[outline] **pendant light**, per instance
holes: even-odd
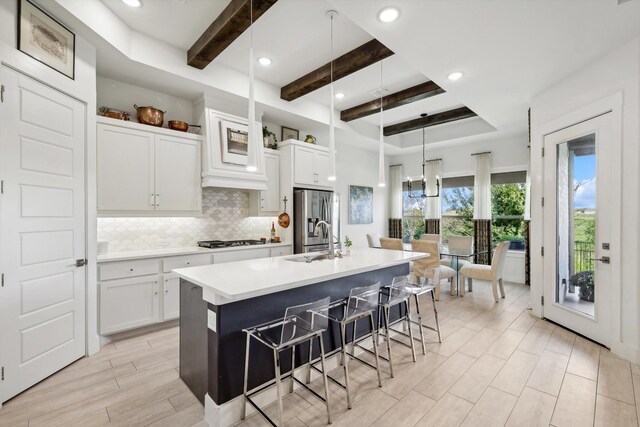
[[[258,145],[254,142],[257,141],[256,135],[255,112],[254,79],[254,70],[253,66],[254,62],[253,47],[253,18],[252,11],[253,1],[251,0],[250,3],[250,29],[249,34],[250,38],[249,61],[249,98],[248,117],[247,154],[247,162],[246,171],[253,172],[257,171],[257,155]]]
[[[439,197],[440,189],[440,184],[439,179],[436,175],[436,194],[428,195],[427,188],[427,181],[425,171],[426,162],[427,164],[425,153],[425,125],[422,128],[422,165],[421,188],[421,193],[414,194],[412,190],[412,181],[410,177],[408,179],[408,197],[413,199]],[[421,114],[421,118],[424,119],[428,116],[426,113]]]
[[[384,132],[383,109],[383,62],[381,59],[380,64],[380,109],[379,142],[379,180],[378,187],[385,187],[386,185],[385,179],[384,160]]]
[[[330,107],[329,130],[330,172],[329,170],[328,181],[336,181],[335,144],[334,115],[334,98],[333,75],[333,18],[339,14],[334,10],[329,10],[326,14],[330,19]]]

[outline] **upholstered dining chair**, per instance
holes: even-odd
[[[414,260],[413,262],[414,268],[413,273],[416,279],[422,277],[431,278],[425,275],[425,273],[432,272],[434,268],[439,268],[440,275],[440,279],[448,279],[450,283],[450,294],[455,295],[455,285],[454,280],[456,273],[452,268],[441,265],[440,262],[439,243],[436,241],[420,239],[420,240],[412,240],[412,251],[417,252],[429,253],[430,257]],[[435,289],[435,299],[439,301],[440,293],[440,285],[438,282]]]
[[[379,248],[381,247],[380,240],[381,237],[379,233],[375,233],[373,234],[366,234],[366,236],[369,248]]]
[[[465,287],[465,278],[468,279],[469,287],[469,291],[472,292],[473,279],[488,281],[492,282],[492,288],[494,297],[496,304],[499,300],[498,293],[498,285],[499,285],[501,297],[505,299],[505,293],[503,283],[503,271],[507,252],[510,242],[506,241],[498,244],[492,259],[492,265],[472,264],[464,265],[459,272],[459,291],[460,295],[464,295]]]
[[[440,234],[429,234],[425,233],[420,236],[420,240],[429,240],[439,242],[440,240]]]
[[[380,240],[381,248],[383,249],[398,250],[403,251],[404,249],[402,240],[397,238],[389,238],[381,237]]]
[[[473,253],[473,236],[451,235],[448,238],[448,248],[450,253]],[[452,257],[446,257],[440,263],[449,267],[455,268],[455,262]],[[462,259],[457,259],[457,268],[459,271],[462,266],[469,264],[469,261]]]

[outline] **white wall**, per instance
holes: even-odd
[[[621,257],[621,298],[614,302],[614,309],[619,312],[619,318],[615,317],[613,350],[627,358],[640,362],[640,293],[638,289],[638,240],[640,236],[638,213],[640,206],[640,176],[639,172],[640,156],[639,142],[640,136],[639,122],[640,110],[640,38],[635,38],[592,64],[576,71],[571,77],[560,82],[534,98],[532,104],[532,153],[538,153],[532,157],[531,173],[532,179],[532,254],[539,253],[543,234],[542,211],[540,205],[543,177],[541,150],[543,139],[540,128],[549,122],[621,91],[623,99],[622,116],[622,165],[610,165],[614,168],[621,168],[622,181],[621,230],[621,246],[618,251]],[[541,257],[533,257],[532,262],[532,302],[537,302],[543,285],[543,269]],[[540,313],[540,303],[533,305],[533,310]]]
[[[17,9],[18,1],[10,1],[2,0],[0,4],[0,62],[19,70],[27,75],[47,84],[56,89],[80,100],[86,104],[87,113],[86,122],[87,135],[86,142],[86,200],[87,206],[86,255],[88,260],[87,269],[87,350],[90,355],[99,349],[99,342],[97,330],[96,217],[95,147],[96,127],[95,117],[96,105],[96,84],[95,63],[96,53],[94,47],[81,37],[76,34],[75,45],[75,76],[73,80],[63,75],[17,50],[17,42],[16,37]]]

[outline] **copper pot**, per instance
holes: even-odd
[[[168,126],[170,129],[185,132],[187,132],[189,128],[189,124],[185,122],[177,120],[172,120],[168,121]]]
[[[150,106],[140,107],[134,104],[134,108],[136,109],[137,113],[137,117],[139,122],[145,124],[160,127],[163,125],[164,114],[167,113],[155,108]]]

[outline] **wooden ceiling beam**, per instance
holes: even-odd
[[[407,132],[420,129],[424,127],[428,127],[447,123],[477,116],[478,115],[467,107],[461,107],[459,108],[442,112],[411,120],[384,127],[384,135],[389,136]]]
[[[257,21],[265,12],[277,2],[277,0],[232,0],[229,4],[207,29],[198,39],[188,51],[187,56],[187,64],[198,69],[203,69],[240,36],[251,24],[251,17],[250,2],[253,1],[253,22]]]
[[[429,81],[383,97],[382,100],[384,110],[388,110],[394,108],[424,99],[433,96],[446,92],[433,81]],[[380,111],[380,98],[342,111],[341,112],[341,120],[347,122],[374,114]]]
[[[353,73],[388,57],[394,54],[393,52],[377,40],[374,39],[337,58],[333,62],[333,82]],[[281,88],[281,99],[292,101],[315,90],[327,85],[331,83],[331,62],[330,62]]]

